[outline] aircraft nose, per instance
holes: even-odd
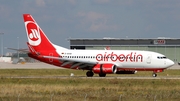
[[[174,65],[174,62],[172,60],[168,60],[167,63],[168,67],[170,67]]]

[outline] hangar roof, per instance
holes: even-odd
[[[67,40],[149,40],[162,39],[175,40],[180,40],[180,38],[173,38],[165,37],[151,38],[115,38],[106,37],[102,38],[70,38]]]
[[[90,39],[86,38],[80,38],[76,39],[78,38],[73,38],[69,39],[70,41],[70,45],[73,46],[92,46],[109,45],[113,46],[126,45],[149,45],[153,46],[152,45],[173,46],[180,46],[180,37],[179,39],[177,38],[169,38],[165,37],[151,38],[109,38],[105,37],[107,38],[88,38]]]

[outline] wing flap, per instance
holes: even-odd
[[[63,64],[60,66],[64,66],[72,63],[71,61],[63,61]]]
[[[66,58],[55,57],[51,56],[42,56],[45,58],[49,58],[58,60],[64,63],[60,66],[71,65],[70,69],[71,68],[72,69],[78,67],[80,68],[78,69],[92,69],[95,64],[97,64],[97,62],[93,62],[85,60],[78,60]]]

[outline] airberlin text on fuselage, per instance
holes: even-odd
[[[96,60],[99,61],[110,61],[117,62],[115,61],[125,62],[129,61],[130,62],[139,62],[137,61],[142,62],[143,61],[143,57],[142,54],[136,54],[136,52],[131,52],[128,54],[117,54],[113,52],[109,53],[105,52],[104,54],[97,54],[96,56]]]

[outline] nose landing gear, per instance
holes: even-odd
[[[157,74],[155,73],[152,74],[153,77],[157,77]]]
[[[157,74],[155,73],[163,72],[163,69],[159,69],[161,70],[154,70],[152,75],[153,77],[157,77]]]

